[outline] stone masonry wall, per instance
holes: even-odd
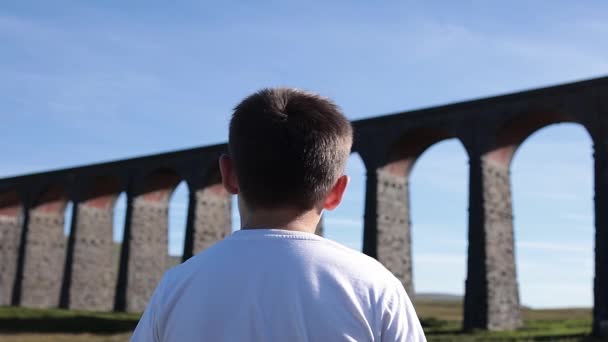
[[[194,225],[194,237],[193,254],[197,254],[230,234],[232,229],[231,220],[231,196],[222,189],[220,185],[207,188],[196,191],[196,203]]]
[[[483,198],[485,217],[486,252],[488,317],[487,322],[487,328],[491,330],[509,330],[519,328],[522,324],[520,313],[518,287],[515,265],[512,206],[509,166],[498,165],[488,160],[482,159],[483,189]]]
[[[133,201],[132,205],[131,234],[129,244],[129,253],[126,298],[126,311],[131,312],[142,312],[167,267],[168,253],[168,201],[146,201],[143,196],[138,196]]]
[[[383,170],[379,169],[377,174],[377,259],[401,281],[409,295],[413,296],[414,292],[412,271],[411,244],[409,210],[409,195],[407,179],[405,176],[398,176]]]
[[[0,306],[6,305],[10,305],[11,303],[16,272],[16,269],[21,230],[21,215],[0,215],[0,302]]]
[[[72,266],[72,275],[70,286],[69,307],[75,309],[101,311],[109,311],[113,309],[118,264],[114,262],[113,225],[113,209],[97,208],[82,203],[77,206],[77,225],[75,229],[74,252]]]
[[[27,307],[38,307],[43,308],[58,307],[65,261],[66,240],[64,233],[64,212],[46,212],[34,209],[29,212],[29,220],[26,243],[22,288],[21,305]]]

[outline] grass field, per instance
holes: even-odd
[[[597,341],[588,337],[591,325],[591,314],[590,309],[522,310],[525,324],[523,328],[514,332],[475,332],[467,335],[459,331],[463,312],[459,301],[416,301],[416,308],[424,326],[428,341]],[[117,342],[128,341],[131,332],[140,317],[136,314],[114,313],[97,313],[51,309],[44,310],[7,307],[0,307],[0,342],[60,341],[73,342],[79,341],[94,342]]]

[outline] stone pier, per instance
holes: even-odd
[[[64,213],[66,205],[66,200],[58,189],[53,189],[43,196],[41,203],[30,210],[28,223],[26,230],[25,251],[20,305],[27,307],[42,308],[51,308],[59,306],[65,259],[67,238],[64,234]]]
[[[128,272],[126,291],[126,312],[141,312],[167,268],[168,250],[168,200],[148,200],[143,194],[135,198],[132,203],[132,215],[130,231],[129,247]]]
[[[18,251],[20,243],[23,220],[22,219],[22,211],[17,192],[8,192],[0,196],[0,290],[0,306],[10,305],[12,302],[14,285],[16,276],[17,269]]]
[[[409,212],[409,195],[407,177],[403,174],[396,174],[386,169],[379,168],[375,171],[368,171],[366,183],[366,195],[364,227],[364,253],[374,257],[379,261],[399,279],[410,296],[414,294],[412,271],[411,242]]]
[[[221,184],[213,184],[198,190],[195,193],[194,203],[190,203],[195,207],[193,226],[193,254],[197,254],[202,251],[231,234],[232,229],[231,210],[231,196],[225,190]]]
[[[76,205],[76,221],[74,233],[73,259],[71,265],[71,279],[69,285],[69,308],[81,310],[108,311],[113,309],[118,265],[113,255],[116,251],[113,241],[113,224],[114,212],[112,199],[104,202],[98,202],[90,201],[82,203]]]
[[[508,164],[502,164],[485,157],[471,156],[470,167],[469,244],[464,317],[464,328],[468,330],[473,329],[510,330],[518,328],[522,325],[514,253],[513,221],[510,180]]]

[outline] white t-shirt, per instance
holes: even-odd
[[[374,259],[313,234],[283,230],[258,229],[237,231],[225,239],[166,273],[156,289],[130,341],[214,341],[281,341],[426,341],[422,329],[413,307],[402,285],[390,272]]]

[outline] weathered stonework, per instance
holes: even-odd
[[[214,185],[197,191],[196,192],[196,201],[194,225],[193,253],[196,254],[202,251],[231,234],[232,229],[231,220],[231,196],[225,191],[221,185]]]
[[[512,210],[508,164],[521,142],[536,130],[549,124],[561,122],[575,122],[583,125],[594,139],[595,157],[595,264],[593,330],[596,335],[608,336],[608,161],[608,99],[604,95],[608,89],[608,77],[381,117],[353,121],[355,135],[353,151],[361,156],[367,169],[365,201],[363,251],[378,259],[399,277],[409,294],[413,293],[407,172],[415,160],[426,148],[443,139],[456,138],[462,143],[470,157],[468,256],[463,328],[505,330],[520,327],[521,321],[514,256]],[[63,210],[67,196],[88,197],[100,208],[115,192],[127,191],[128,205],[114,308],[118,310],[141,311],[166,268],[167,260],[167,200],[179,180],[198,185],[203,180],[201,172],[209,165],[216,165],[218,156],[229,151],[226,143],[191,149],[63,170],[0,179],[0,304],[13,303],[27,306],[46,307],[72,302],[72,307],[107,310],[110,305],[103,301],[111,295],[112,287],[108,269],[106,239],[111,242],[111,212],[84,207],[77,209],[74,231],[67,256],[63,231]],[[190,194],[184,259],[206,248],[230,232],[230,201],[212,186]],[[22,200],[27,204],[22,215],[16,215],[14,211]]]
[[[74,247],[69,295],[69,308],[83,310],[106,311],[112,310],[114,301],[118,265],[113,258],[114,249],[113,238],[113,208],[98,208],[82,203],[77,206],[77,216],[74,241]]]
[[[407,178],[379,169],[377,173],[377,211],[376,215],[377,225],[376,258],[401,281],[407,292],[412,297],[414,293],[412,271],[411,242],[409,212],[409,194]]]
[[[483,201],[485,210],[486,248],[486,257],[488,296],[488,316],[487,327],[491,330],[509,330],[521,327],[522,323],[520,312],[519,296],[515,265],[514,248],[513,223],[510,174],[508,166],[498,165],[488,160],[482,159],[483,186]]]
[[[26,307],[47,308],[57,307],[59,303],[65,259],[66,241],[64,234],[64,212],[50,212],[32,209],[29,214],[29,223],[27,229],[23,279],[22,282],[21,305]]]
[[[142,312],[167,267],[168,243],[168,201],[148,201],[142,196],[137,196],[133,201],[130,238],[127,282],[126,293],[126,311],[131,312]]]
[[[20,241],[22,219],[20,213],[16,212],[9,215],[0,213],[0,301],[0,306],[9,305],[11,304],[15,279],[18,254],[18,249]]]
[[[514,254],[513,219],[509,169],[508,164],[496,162],[485,157],[472,156],[471,160],[468,263],[464,312],[464,329],[512,330],[522,326]]]

